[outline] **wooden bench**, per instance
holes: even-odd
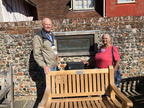
[[[54,71],[48,72],[50,73],[46,75],[46,89],[42,100],[39,104],[38,108],[128,108],[133,106],[133,104],[131,100],[130,100],[123,94],[119,90],[115,85],[114,82],[114,71],[112,66],[108,66],[110,67],[107,69],[95,69],[75,70],[68,70],[58,71]]]
[[[10,66],[8,71],[0,72],[0,108],[13,108],[13,80],[12,76],[13,78],[12,73],[12,66],[11,68]]]

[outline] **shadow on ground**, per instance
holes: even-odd
[[[135,77],[124,79],[122,80],[120,84],[120,88],[121,92],[123,92],[133,103],[133,108],[144,108],[144,76],[140,77]]]

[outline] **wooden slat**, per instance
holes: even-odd
[[[94,100],[95,104],[96,104],[97,108],[102,108],[101,104],[96,100]]]
[[[101,87],[99,86],[101,86],[100,83],[100,74],[98,72],[97,77],[97,82],[98,92],[99,92]]]
[[[68,93],[68,82],[67,75],[65,75],[64,78],[64,83],[65,93]]]
[[[104,89],[107,89],[109,81],[108,80],[108,73],[105,73],[105,84],[106,88]]]
[[[59,88],[59,81],[60,77],[58,76],[56,76],[56,94],[59,94],[60,93]]]
[[[72,75],[72,83],[73,85],[72,89],[73,93],[76,93],[76,82],[75,75]]]
[[[77,88],[76,86],[77,89],[77,93],[80,93],[80,83],[79,74],[76,74],[76,78]]]
[[[78,108],[77,103],[77,101],[73,102],[74,104],[74,108]]]
[[[50,71],[49,74],[52,75],[65,75],[63,74],[68,75],[76,74],[77,71],[83,71],[83,74],[87,74],[100,73],[108,73],[108,69],[87,69],[83,70],[68,70],[54,71]]]
[[[93,88],[94,90],[92,91],[96,92],[97,91],[96,88],[97,90],[97,85],[96,74],[93,74]]]
[[[66,100],[65,104],[65,108],[70,108],[68,106],[68,102]]]
[[[88,108],[92,108],[90,101],[86,101],[86,103],[88,107]]]
[[[56,108],[60,108],[60,102],[57,102],[56,104]]]
[[[105,96],[103,97],[103,101],[107,107],[112,108],[117,108],[112,102],[110,99]],[[121,108],[120,106],[119,108]]]
[[[71,102],[69,102],[69,108],[74,108],[73,105],[73,103]]]
[[[104,91],[105,89],[104,88],[105,84],[104,83],[105,81],[104,77],[104,73],[102,73],[101,76],[101,90]]]
[[[55,104],[57,103],[51,103],[51,108],[55,108]]]
[[[99,100],[100,104],[101,104],[102,108],[106,108],[106,107],[102,100]]]
[[[66,93],[68,94],[51,94],[51,97],[75,97],[76,95],[75,93],[70,93],[72,94]],[[88,92],[86,93],[81,93],[77,94],[78,97],[79,96],[84,96],[97,95],[104,95],[104,92],[94,92],[90,93]]]
[[[71,98],[57,99],[53,99],[50,101],[55,102],[75,102],[76,100],[76,102],[80,101],[84,101],[97,100],[102,100],[102,98],[100,97],[88,97],[86,98]]]
[[[113,106],[122,107],[122,103],[121,105],[119,101],[115,99],[109,99],[111,98],[108,99],[110,104],[111,102]],[[111,100],[111,101],[110,102],[110,100]]]
[[[74,101],[72,102],[77,101],[85,101],[89,100],[87,101],[92,100],[102,100],[102,98],[100,97],[88,97],[82,98],[78,97],[80,98],[71,98],[57,99],[53,99],[50,101],[55,102],[69,102]]]
[[[88,74],[85,74],[85,91],[87,94],[88,90]]]
[[[80,75],[81,87],[81,93],[84,93],[84,79],[83,74]]]
[[[63,91],[64,87],[63,89],[64,79],[63,78],[65,77],[61,76],[60,77],[60,93],[63,94],[65,92]]]
[[[82,101],[83,108],[87,108],[86,102],[84,101]]]
[[[78,101],[78,108],[82,108],[82,104],[81,101]]]
[[[60,107],[58,108],[64,108],[64,102],[61,102]]]
[[[89,74],[89,92],[92,92],[92,76],[93,75]]]
[[[69,93],[72,93],[72,82],[71,75],[68,75],[68,80],[69,86],[68,84],[69,88]]]
[[[92,99],[91,101],[90,101],[93,108],[98,108]]]
[[[52,94],[55,94],[55,76],[52,76],[51,78],[52,82],[51,87],[52,85],[51,89],[52,87]]]

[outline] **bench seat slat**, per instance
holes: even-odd
[[[106,107],[102,100],[99,100],[100,104],[101,104],[102,108],[106,108]]]
[[[71,102],[69,102],[69,107],[72,108],[73,108],[73,103]]]
[[[70,108],[68,106],[68,102],[65,102],[65,108]]]
[[[85,100],[81,101],[73,101],[73,100],[69,102],[53,102],[51,103],[51,107],[49,108],[108,108],[106,107],[111,108],[118,108],[120,107],[112,106],[109,104],[101,100],[91,100],[83,101]]]
[[[88,108],[85,101],[82,101],[83,108]]]
[[[93,108],[98,108],[94,102],[93,100],[89,101],[91,102]]]
[[[103,101],[107,107],[112,108],[110,107],[115,108],[117,108],[111,104],[113,103],[109,103],[110,99],[109,101],[105,96],[103,99]]]
[[[78,101],[78,104],[79,108],[82,108],[82,104],[81,101]]]
[[[59,105],[60,107],[60,102],[57,102],[56,104],[56,108],[60,108]]]
[[[57,103],[51,103],[51,108],[55,108],[55,104]]]
[[[88,108],[92,108],[92,106],[90,102],[91,101],[86,101]]]
[[[72,102],[74,103],[74,108],[78,108],[77,103],[76,101]]]
[[[60,102],[59,107],[57,108],[64,108],[64,102]]]
[[[115,99],[112,99],[108,97],[104,97],[103,100],[106,102],[104,103],[108,103],[112,108],[122,107],[120,103]]]
[[[74,101],[72,102],[76,101],[80,101],[93,100],[102,100],[102,98],[100,97],[87,97],[83,98],[71,98],[57,99],[52,99],[51,102],[69,102]]]
[[[101,92],[97,92],[87,93],[79,93],[78,96],[82,96],[95,95],[103,95],[104,93],[102,90]],[[66,93],[64,94],[52,94],[51,97],[71,97],[76,95],[73,93],[70,94]]]
[[[99,102],[97,101],[99,100],[94,100],[94,101],[97,106],[97,108],[101,108],[101,106]]]

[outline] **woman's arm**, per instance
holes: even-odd
[[[114,58],[114,71],[116,71],[116,68],[117,70],[119,63],[120,65],[120,57],[118,49],[115,45],[114,48],[114,52],[113,50],[114,56],[113,54]]]
[[[120,60],[118,60],[114,62],[114,71],[116,71],[116,69],[117,69],[120,62]]]

